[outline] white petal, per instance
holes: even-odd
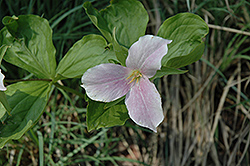
[[[173,41],[165,39],[164,39],[160,37],[151,35],[146,35],[144,36],[139,38],[139,40],[132,45],[128,51],[128,56],[126,60],[126,66],[132,69],[138,69],[145,75],[149,78],[153,77],[155,75],[156,71],[160,69],[161,67],[161,60],[163,56],[167,54],[168,50],[167,44],[169,44]]]
[[[130,118],[137,124],[141,126],[149,128],[155,132],[157,132],[157,131],[156,127],[163,121],[164,117],[162,107],[161,98],[154,84],[149,81],[148,78],[141,78],[139,82],[133,86],[127,95],[125,101],[126,107],[127,107]]]
[[[93,100],[107,102],[113,101],[123,96],[128,92],[132,85],[133,84],[129,84],[130,79],[126,79],[131,70],[128,68],[120,65],[112,64],[102,64],[97,66],[96,66],[87,70],[83,75],[81,80],[83,84],[81,86],[85,89],[88,96]]]
[[[2,73],[0,69],[0,89],[1,91],[5,91],[7,88],[4,86],[3,81],[5,77]]]

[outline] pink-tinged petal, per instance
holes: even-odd
[[[0,91],[5,91],[7,88],[4,86],[3,81],[5,77],[2,73],[0,69]]]
[[[154,84],[149,81],[148,78],[144,77],[145,78],[141,78],[139,82],[134,85],[129,92],[126,97],[125,102],[130,118],[137,124],[141,126],[149,128],[155,132],[157,132],[157,131],[156,127],[163,121],[164,117],[162,107],[161,98]]]
[[[109,63],[111,64],[102,64],[89,69],[84,73],[81,80],[83,84],[81,86],[85,89],[88,96],[93,100],[107,102],[113,101],[125,95],[130,89],[132,85],[133,84],[129,84],[130,79],[126,79],[131,70],[129,68],[119,65],[113,64]]]
[[[163,56],[167,54],[168,50],[167,44],[171,44],[172,40],[163,39],[163,38],[156,36],[150,35],[146,35],[144,36],[139,38],[139,40],[132,45],[128,51],[128,56],[126,60],[126,66],[132,69],[138,69],[145,75],[149,78],[153,77],[155,75],[156,71],[160,69],[161,67],[161,60]]]

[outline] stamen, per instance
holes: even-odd
[[[139,78],[137,78],[136,83],[140,82],[139,81]]]
[[[127,80],[133,76],[134,72],[127,78],[125,79]]]
[[[138,83],[141,76],[142,77],[143,77],[141,73],[137,70],[135,70],[135,72],[134,70],[130,76],[126,78],[126,80],[131,78],[132,77],[133,77],[128,84],[129,84],[135,81],[136,79],[136,83]]]
[[[132,83],[132,82],[137,78],[133,77],[128,84]]]

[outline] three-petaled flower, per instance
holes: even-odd
[[[0,69],[0,91],[5,91],[7,89],[4,85],[3,81],[5,77],[2,73]]]
[[[152,78],[161,67],[161,59],[167,54],[168,50],[167,44],[170,44],[172,41],[157,36],[145,35],[132,45],[128,51],[128,56],[126,60],[126,67],[116,64],[101,64],[87,70],[83,75],[81,80],[82,84],[81,86],[85,88],[87,95],[93,100],[105,102],[110,102],[120,98],[125,95],[126,95],[125,103],[130,117],[136,124],[149,128],[155,132],[157,131],[156,127],[163,121],[164,117],[162,107],[161,98],[154,84],[148,78]]]

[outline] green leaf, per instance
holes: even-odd
[[[7,28],[11,35],[16,38],[20,37],[20,34],[18,32],[18,27],[19,27],[17,22],[18,18],[19,17],[13,16],[14,17],[7,16],[3,18],[2,22]]]
[[[162,61],[162,65],[167,67],[178,68],[188,65],[200,59],[203,53],[204,49],[204,45],[202,39],[209,33],[209,29],[206,23],[197,15],[190,13],[180,13],[166,20],[161,26],[158,32],[158,36],[174,41],[169,45],[169,50],[167,54],[163,57]]]
[[[205,47],[205,45],[203,41],[202,43],[201,43],[194,49],[188,54],[184,56],[176,57],[174,57],[168,61],[168,63],[170,66],[177,67],[181,67],[191,64],[196,61],[200,59],[203,54]]]
[[[1,106],[0,111],[0,118],[2,118],[2,117],[6,112],[7,111],[9,115],[11,109],[10,108],[10,107],[7,101],[5,93],[2,91],[0,91],[0,108]],[[4,45],[3,44],[0,48],[0,65],[2,61],[4,55],[7,50],[8,46]]]
[[[75,43],[60,62],[56,71],[57,75],[56,80],[70,78],[76,78],[81,77],[86,70],[102,63],[108,63],[109,58],[110,59],[115,59],[115,52],[114,52],[112,47],[108,45],[106,41],[102,36],[98,35],[87,35],[82,38],[82,39]]]
[[[119,44],[116,39],[115,30],[115,29],[114,27],[113,34],[113,46],[116,56],[116,57],[121,64],[121,65],[126,66],[126,60],[128,53],[128,49],[120,45]]]
[[[21,15],[18,17],[10,17],[8,16],[3,19],[3,23],[6,27],[0,31],[0,45],[8,46],[3,59],[12,64],[22,68],[34,74],[39,78],[52,79],[54,78],[56,65],[55,54],[55,49],[52,42],[52,31],[47,20],[38,16],[32,15]]]
[[[128,113],[123,101],[118,104],[108,107],[106,107],[106,103],[94,101],[89,99],[89,104],[87,108],[87,127],[88,131],[95,130],[93,129],[98,129],[102,127],[110,127],[120,125],[124,125],[124,124],[128,118],[129,119]],[[105,110],[104,107],[106,108]]]
[[[0,147],[1,149],[8,140],[14,139],[18,139],[31,127],[35,124],[43,112],[47,104],[50,95],[51,87],[50,82],[44,81],[26,81],[20,82],[15,84],[9,85],[6,91],[7,99],[11,108],[11,116],[6,114],[2,119],[3,123],[0,126]]]
[[[10,46],[4,45],[3,44],[0,48],[0,65],[1,63],[3,58],[6,52],[9,47]]]
[[[125,99],[126,95],[114,101],[106,103],[104,106],[104,109],[107,109],[119,103]]]
[[[163,66],[160,71],[159,69],[154,76],[155,77],[150,78],[150,80],[152,80],[156,78],[160,78],[166,75],[181,74],[183,74],[187,72],[189,70],[182,70],[174,68],[166,67]]]
[[[114,28],[116,28],[116,35],[118,43],[128,48],[136,41],[140,38],[138,37],[145,35],[145,33],[148,21],[148,16],[147,12],[143,6],[140,1],[134,0],[112,0],[110,5],[106,8],[100,11],[98,11],[94,8],[90,2],[85,2],[83,6],[87,14],[93,23],[100,31],[103,35],[109,42],[113,41],[112,33]]]
[[[6,110],[2,103],[0,103],[0,119],[5,115],[6,111]]]
[[[6,112],[10,115],[11,109],[7,100],[6,95],[3,91],[0,91],[0,99],[1,103],[0,108],[0,120]]]

